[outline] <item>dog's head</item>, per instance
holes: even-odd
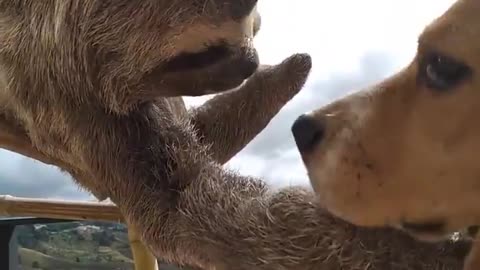
[[[480,2],[476,0],[460,0],[426,28],[419,38],[417,54],[411,63],[401,71],[376,85],[347,96],[319,109],[300,116],[292,126],[294,136],[314,189],[324,206],[340,217],[361,226],[391,226],[400,227],[426,240],[433,239],[469,225],[480,223],[480,166],[478,156],[480,152],[480,126],[477,119],[480,113]]]
[[[198,96],[231,89],[239,85],[255,71],[258,65],[258,57],[251,40],[260,27],[260,17],[256,9],[256,0],[229,0],[225,1],[187,0],[143,0],[139,1],[121,0],[95,0],[89,1],[67,0],[40,1],[32,0],[0,0],[0,58],[2,66],[9,71],[15,68],[15,76],[21,76],[35,86],[45,81],[51,87],[70,95],[64,88],[74,88],[76,83],[83,83],[82,90],[76,89],[69,92],[86,92],[89,87],[100,94],[114,111],[122,111],[136,100],[121,100],[135,98],[140,100],[162,96]],[[83,96],[74,98],[87,98]]]

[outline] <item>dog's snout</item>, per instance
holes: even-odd
[[[313,148],[316,144],[320,143],[323,138],[325,134],[325,126],[323,122],[315,119],[311,116],[304,114],[297,118],[293,124],[291,130],[293,134],[296,144],[300,152],[307,152]]]

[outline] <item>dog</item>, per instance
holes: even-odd
[[[401,229],[424,241],[437,241],[452,233],[480,223],[480,167],[477,160],[480,149],[480,126],[475,122],[480,108],[480,81],[478,75],[480,68],[480,0],[459,0],[444,13],[427,26],[419,37],[417,53],[411,63],[397,73],[377,84],[339,99],[325,106],[299,116],[292,126],[292,133],[314,189],[322,205],[335,215],[356,225],[371,227],[389,226]],[[480,263],[475,258],[479,248],[474,247],[466,264],[466,269],[480,269]]]

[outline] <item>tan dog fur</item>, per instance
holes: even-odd
[[[245,270],[250,269],[395,269],[458,269],[465,252],[463,245],[444,243],[432,246],[415,242],[401,234],[388,230],[369,230],[356,228],[331,216],[318,205],[311,191],[300,188],[288,188],[277,191],[269,189],[261,179],[243,176],[222,168],[222,164],[243,148],[302,87],[309,73],[311,61],[307,55],[295,55],[276,66],[263,66],[237,89],[218,95],[199,108],[187,112],[179,95],[201,95],[215,90],[221,92],[240,85],[256,63],[247,26],[256,1],[147,0],[143,1],[6,0],[0,3],[0,146],[58,166],[73,176],[80,186],[89,190],[101,199],[109,197],[118,205],[128,222],[141,231],[143,238],[158,258],[179,264],[211,269]],[[177,72],[164,72],[161,67],[186,52],[201,52],[219,41],[229,43],[232,55],[204,67],[191,67]],[[187,66],[195,61],[184,61]]]
[[[429,25],[419,37],[417,54],[409,66],[384,81],[361,91],[347,96],[306,115],[322,136],[311,147],[302,149],[302,156],[314,188],[322,204],[335,215],[355,224],[365,226],[390,226],[403,228],[423,240],[433,240],[471,225],[480,224],[480,167],[477,156],[480,151],[480,127],[477,123],[480,107],[480,81],[477,74],[480,69],[480,2],[475,0],[459,0],[444,14]],[[440,90],[425,83],[424,75],[431,71],[425,62],[431,53],[447,56],[468,66],[471,72],[459,82],[445,90]],[[416,225],[420,227],[431,229],[415,229]],[[479,263],[475,269],[480,269]]]

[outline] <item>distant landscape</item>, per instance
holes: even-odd
[[[72,222],[68,223],[63,223],[43,225],[26,225],[18,226],[16,235],[18,243],[18,250],[19,270],[133,270],[134,266],[126,228],[123,224],[96,222]],[[187,269],[164,264],[159,265],[160,270],[170,270]]]

